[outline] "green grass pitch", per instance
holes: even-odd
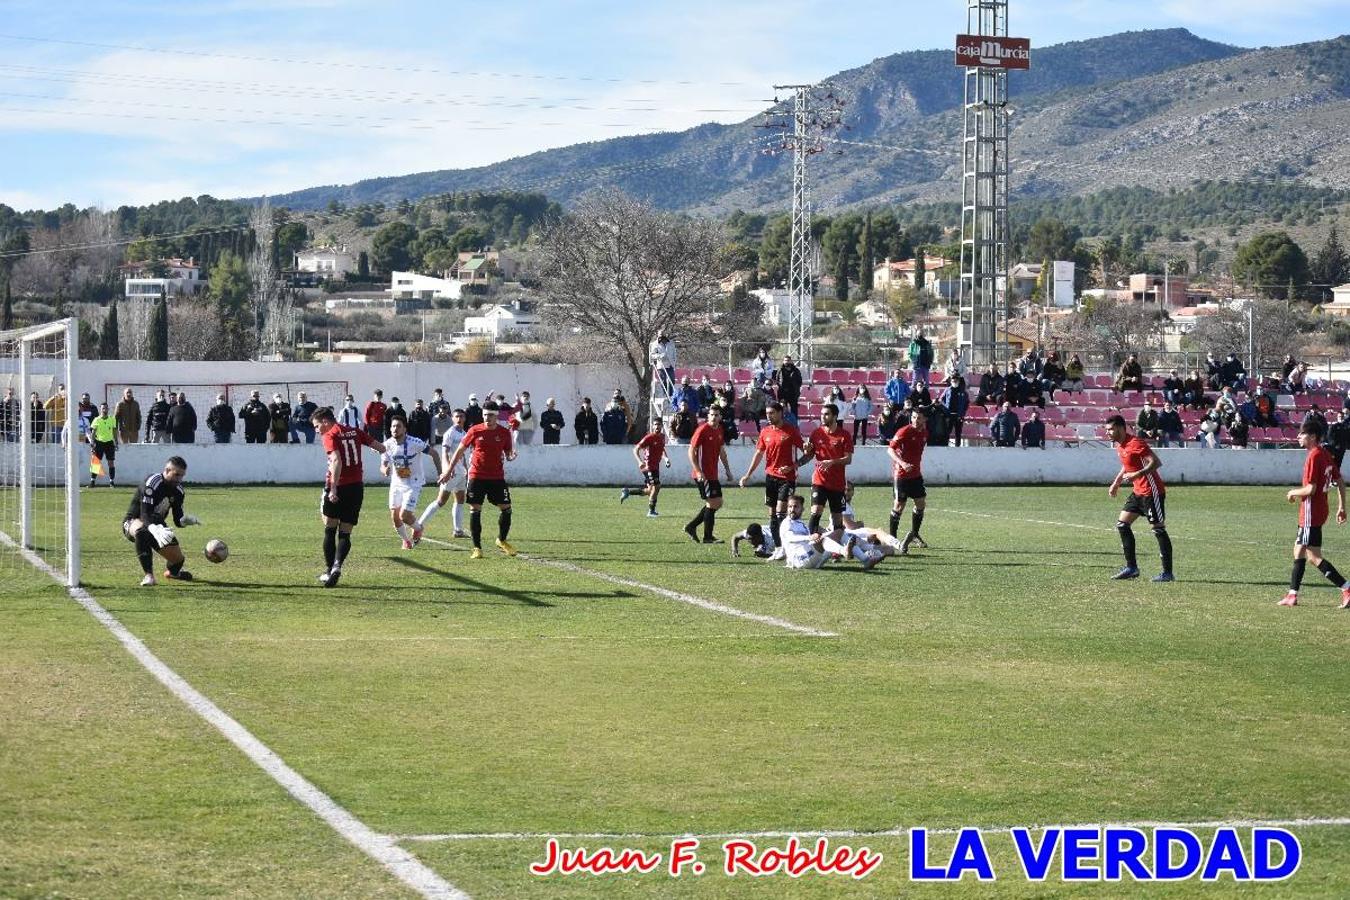
[[[395,835],[619,832],[640,837],[564,843],[668,849],[669,835],[1103,822],[1321,818],[1350,816],[1350,613],[1335,610],[1339,597],[1311,567],[1299,609],[1275,607],[1286,586],[1295,517],[1280,488],[1173,488],[1168,507],[1180,582],[1155,586],[1156,548],[1146,526],[1137,526],[1143,581],[1109,582],[1121,559],[1112,523],[1120,504],[1100,488],[933,488],[924,533],[932,548],[877,568],[797,572],[689,542],[680,530],[698,505],[691,488],[667,489],[658,520],[611,489],[516,488],[513,542],[523,553],[837,634],[818,638],[688,605],[644,589],[497,553],[471,562],[465,541],[448,541],[448,507],[428,533],[451,544],[400,551],[379,489],[371,489],[341,587],[319,588],[318,488],[191,487],[187,507],[208,524],[180,531],[199,581],[141,590],[135,556],[118,529],[129,491],[85,491],[83,567],[88,590],[169,665],[375,831]],[[60,588],[9,563],[0,604],[0,897],[407,897],[413,894],[297,803],[159,685]],[[995,839],[997,884],[911,885],[906,840],[888,836],[839,838],[887,856],[870,878],[623,875],[533,877],[526,866],[543,856],[543,838],[404,841],[402,846],[473,897],[820,897],[1120,895],[1132,887],[1027,882]],[[1301,827],[1304,865],[1292,880],[1273,885],[1132,886],[1153,896],[1350,897],[1350,827]],[[762,490],[731,490],[717,529],[725,539],[761,513]],[[863,487],[855,505],[869,524],[884,524],[889,493]],[[1327,556],[1350,572],[1350,530],[1327,526]],[[218,567],[200,558],[209,537],[225,538],[233,555]],[[701,855],[715,870],[718,841],[706,840]],[[485,511],[485,537],[495,536],[496,511]]]

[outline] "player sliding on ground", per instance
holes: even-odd
[[[449,481],[455,467],[467,452],[472,451],[468,469],[467,501],[470,507],[470,531],[473,547],[469,556],[473,559],[482,559],[481,540],[481,508],[484,498],[499,508],[499,535],[494,544],[506,555],[515,556],[517,551],[507,540],[511,525],[511,505],[510,490],[505,479],[503,460],[510,461],[516,458],[510,431],[500,424],[497,402],[489,401],[483,405],[484,421],[470,428],[449,461],[439,483],[443,485]]]
[[[725,445],[719,406],[709,408],[707,421],[699,425],[692,437],[688,452],[688,456],[692,469],[692,475],[698,486],[704,505],[699,512],[685,527],[685,532],[695,543],[699,543],[698,526],[703,525],[703,537],[701,543],[708,544],[723,543],[714,536],[715,514],[723,503],[721,482],[717,479],[719,459],[729,482],[733,478]]]
[[[438,492],[436,498],[422,513],[417,523],[419,529],[424,530],[428,522],[451,497],[455,500],[452,508],[453,538],[468,537],[463,530],[463,509],[466,498],[467,465],[461,465],[452,469],[449,464],[456,450],[467,433],[465,426],[465,410],[456,408],[452,414],[452,425],[444,434],[441,448],[442,472],[450,475],[449,481],[443,477],[438,480]]]
[[[804,442],[796,426],[784,420],[782,404],[773,401],[766,409],[769,424],[760,431],[754,454],[745,474],[738,482],[743,489],[763,458],[765,468],[765,506],[769,509],[770,525],[767,535],[775,559],[784,558],[780,548],[775,550],[771,546],[777,539],[779,527],[786,514],[787,500],[795,494],[798,474],[797,453],[804,449]]]
[[[1130,436],[1123,416],[1116,415],[1109,418],[1106,424],[1111,441],[1115,444],[1122,467],[1109,487],[1109,495],[1115,498],[1122,484],[1132,484],[1132,491],[1118,518],[1117,526],[1126,565],[1112,578],[1116,580],[1134,579],[1140,575],[1137,563],[1135,538],[1131,526],[1141,515],[1147,518],[1158,544],[1163,571],[1153,578],[1153,582],[1171,582],[1175,580],[1173,573],[1173,548],[1165,526],[1165,485],[1158,471],[1162,463],[1146,442],[1137,436]]]
[[[184,569],[184,556],[175,534],[166,524],[166,517],[171,515],[175,528],[200,524],[195,516],[183,514],[184,491],[182,485],[188,466],[182,457],[174,456],[167,460],[161,472],[150,476],[137,489],[122,525],[124,536],[136,546],[136,553],[144,574],[141,587],[153,586],[157,583],[153,571],[153,554],[158,552],[168,564],[163,577],[173,580],[192,581],[192,574]]]
[[[424,482],[422,456],[432,452],[426,441],[408,434],[406,421],[401,417],[395,417],[391,422],[391,436],[384,441],[384,454],[381,461],[381,473],[390,478],[389,505],[393,525],[402,541],[403,550],[411,549],[421,541],[423,528],[414,515]]]
[[[364,495],[364,477],[361,450],[362,445],[383,453],[385,446],[364,430],[339,425],[331,408],[323,407],[312,413],[311,422],[320,433],[327,456],[327,467],[321,507],[321,513],[325,530],[323,548],[326,570],[317,579],[326,589],[338,585],[344,563],[350,551],[352,531],[358,523]]]
[[[795,569],[818,569],[833,559],[852,556],[858,560],[864,569],[872,569],[883,557],[883,552],[868,541],[861,544],[850,536],[842,545],[830,535],[820,534],[809,527],[801,518],[804,504],[800,495],[794,495],[788,501],[787,516],[780,525],[779,546],[783,549],[787,567]]]
[[[671,461],[666,451],[666,439],[661,418],[653,416],[649,433],[643,436],[633,448],[633,454],[638,463],[638,468],[644,477],[644,486],[639,488],[622,488],[619,502],[624,502],[632,495],[645,493],[649,500],[648,517],[658,517],[657,500],[661,487],[659,464],[663,458],[667,468],[671,467]]]
[[[1343,479],[1332,455],[1321,443],[1322,429],[1318,422],[1305,422],[1300,430],[1299,445],[1308,450],[1300,488],[1289,491],[1286,496],[1289,502],[1299,504],[1298,530],[1294,548],[1294,558],[1289,591],[1277,605],[1297,606],[1299,592],[1308,560],[1333,584],[1341,588],[1341,610],[1350,609],[1350,586],[1331,562],[1321,555],[1322,528],[1328,518],[1329,508],[1327,494],[1334,482],[1338,499],[1337,524],[1344,524],[1347,519]]]
[[[926,414],[922,408],[915,408],[911,422],[900,429],[889,443],[887,452],[893,463],[893,504],[889,524],[889,537],[896,538],[899,525],[907,500],[914,499],[910,530],[899,546],[899,553],[904,556],[913,542],[926,550],[928,546],[919,533],[923,522],[926,503],[926,492],[921,469],[922,456],[927,442]]]

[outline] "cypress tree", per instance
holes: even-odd
[[[152,360],[166,361],[168,357],[168,328],[167,295],[162,290],[160,296],[153,308],[150,323],[147,350],[147,357]]]
[[[110,305],[109,309],[100,338],[99,355],[101,359],[120,359],[118,308],[115,298]]]
[[[12,292],[10,283],[10,279],[6,276],[3,304],[3,312],[0,316],[0,330],[8,330],[13,328],[13,311]]]

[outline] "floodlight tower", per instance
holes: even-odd
[[[958,343],[964,359],[973,369],[998,360],[1001,345],[996,335],[1000,314],[1006,326],[1008,298],[1008,246],[1009,135],[1008,70],[1030,68],[1030,41],[1008,37],[1008,0],[968,0],[967,33],[957,36],[956,64],[964,68],[961,250]]]
[[[805,378],[811,379],[814,353],[812,343],[814,315],[813,289],[816,254],[811,235],[812,211],[807,175],[807,157],[824,151],[825,136],[841,125],[844,102],[828,84],[815,85],[774,85],[774,91],[793,91],[792,114],[771,114],[766,123],[758,127],[782,131],[784,136],[773,145],[761,149],[768,153],[787,152],[792,155],[793,175],[791,218],[792,229],[788,278],[787,329],[786,342]]]

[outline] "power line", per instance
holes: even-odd
[[[291,97],[308,101],[395,103],[407,105],[439,105],[520,108],[569,108],[582,110],[710,113],[709,114],[758,112],[761,107],[670,107],[655,99],[622,98],[617,102],[648,105],[639,108],[585,104],[585,97],[549,97],[537,95],[510,96],[413,92],[406,93],[348,90],[324,86],[282,85],[260,82],[237,82],[113,73],[86,74],[78,71],[0,64],[0,78],[77,85],[91,84],[103,87],[180,91],[189,87],[193,92],[226,93],[236,96],[247,93],[279,97]]]
[[[365,71],[386,71],[404,73],[448,75],[466,77],[484,77],[544,81],[576,81],[592,83],[661,85],[666,84],[729,87],[760,87],[755,84],[745,82],[659,79],[627,79],[608,77],[560,75],[446,69],[354,63],[323,60],[211,53],[194,50],[117,44],[6,34],[0,34],[0,40],[84,47],[97,49],[140,52],[189,57],[193,59],[210,58],[249,62],[263,62]]]

